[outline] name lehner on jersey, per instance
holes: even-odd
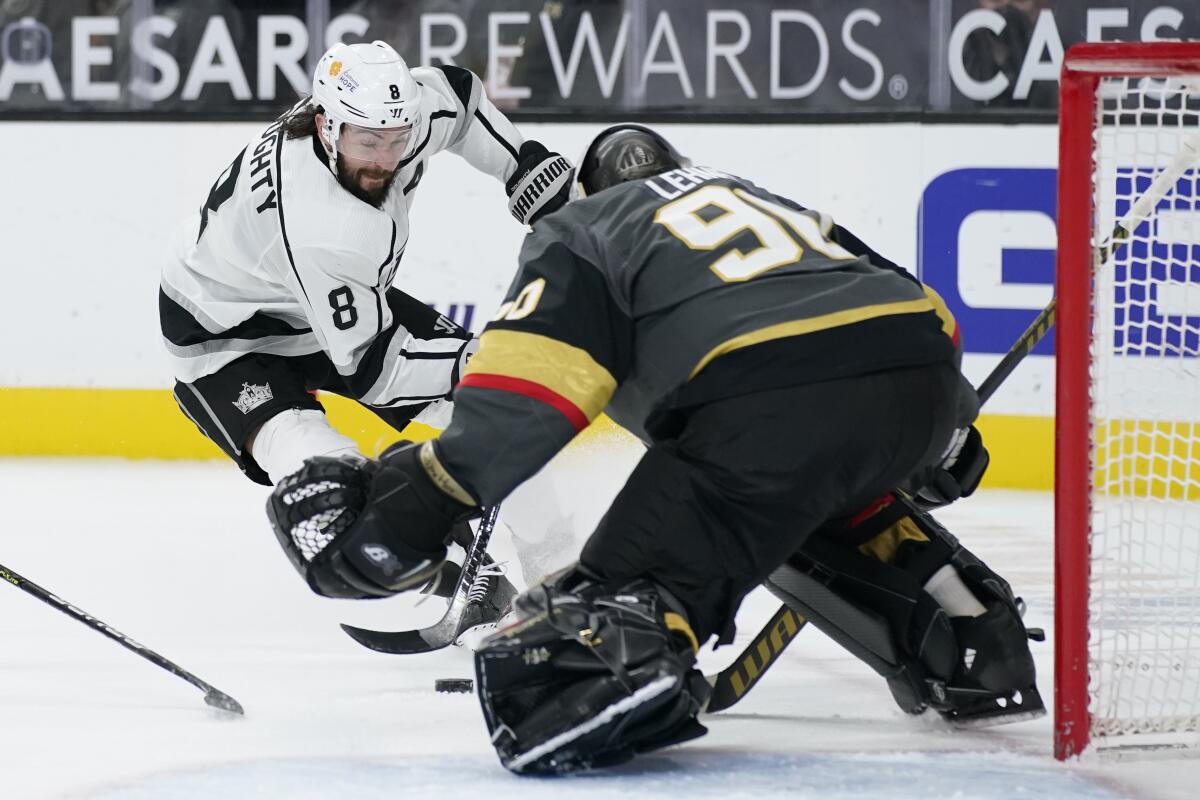
[[[409,237],[408,210],[431,155],[446,149],[459,155],[481,171],[504,182],[514,171],[523,137],[485,97],[479,79],[467,70],[451,66],[413,68],[411,72],[421,89],[421,124],[414,133],[415,149],[403,159],[385,201],[377,209],[346,191],[328,167],[328,159],[316,136],[288,139],[281,120],[272,124],[246,146],[214,184],[196,222],[182,226],[161,279],[160,304],[164,338],[176,377],[190,383],[249,353],[297,356],[326,351],[351,395],[372,406],[397,406],[432,402],[417,418],[433,425],[447,415],[454,368],[463,345],[461,334],[443,339],[418,339],[394,318],[383,295],[391,285]],[[446,332],[457,330],[447,319]]]

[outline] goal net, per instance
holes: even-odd
[[[1056,418],[1056,756],[1063,758],[1093,748],[1187,747],[1200,744],[1200,43],[1082,45],[1071,49],[1064,64],[1060,112],[1057,413]]]

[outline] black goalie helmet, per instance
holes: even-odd
[[[677,152],[661,135],[646,127],[634,124],[622,124],[607,128],[595,137],[579,160],[572,194],[574,198],[586,197],[621,183],[641,179],[679,168],[691,166],[691,161]]]

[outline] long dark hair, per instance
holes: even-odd
[[[281,119],[284,131],[287,139],[295,139],[311,136],[316,133],[316,125],[315,116],[324,110],[321,106],[308,102],[298,108],[285,112]]]

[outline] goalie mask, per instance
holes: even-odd
[[[606,129],[596,136],[578,161],[577,178],[572,190],[572,199],[582,198],[624,182],[638,180],[672,170],[691,166],[691,160],[681,155],[662,136],[650,129],[636,124],[621,124]]]
[[[323,133],[330,152],[330,167],[335,173],[338,155],[393,171],[411,151],[418,136],[423,122],[420,111],[420,90],[403,59],[391,46],[380,40],[367,44],[334,44],[318,62],[313,81],[313,103],[323,108],[324,120]]]

